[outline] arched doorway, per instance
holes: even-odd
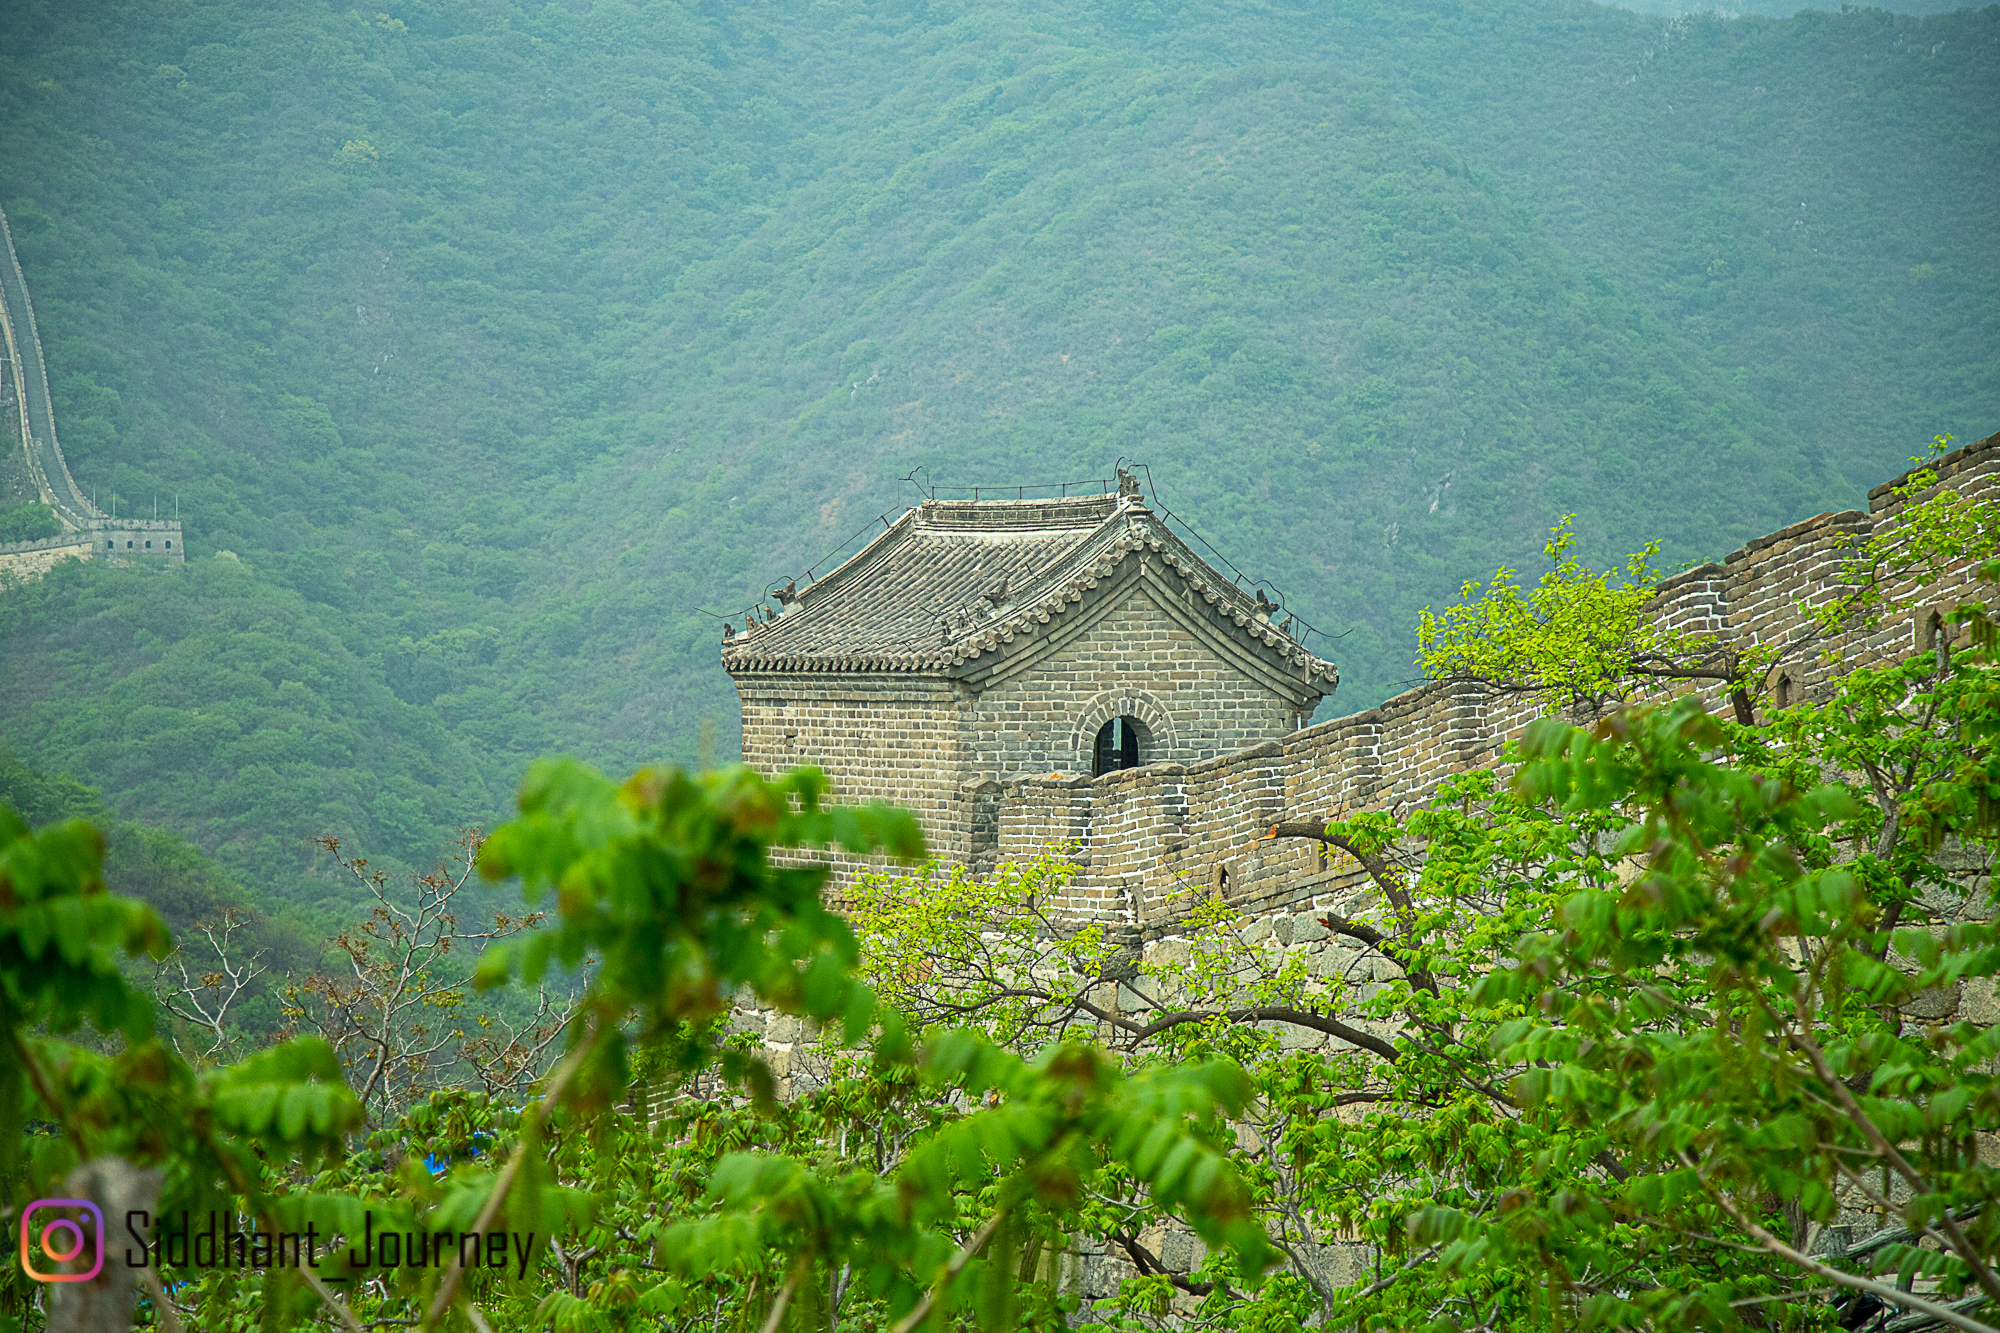
[[[1144,762],[1147,737],[1142,723],[1131,715],[1120,715],[1105,722],[1095,737],[1093,776],[1100,776],[1110,772],[1138,767]]]

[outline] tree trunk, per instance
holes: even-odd
[[[64,1183],[68,1196],[94,1201],[102,1212],[104,1235],[95,1238],[104,1259],[99,1272],[90,1281],[52,1284],[47,1288],[49,1307],[48,1333],[126,1333],[134,1325],[137,1270],[124,1259],[130,1242],[115,1244],[111,1237],[125,1237],[127,1212],[154,1209],[161,1183],[160,1171],[139,1171],[120,1158],[108,1156],[91,1159],[72,1172]],[[94,1255],[88,1247],[78,1261],[63,1267],[80,1271]]]

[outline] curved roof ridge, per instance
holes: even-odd
[[[977,636],[954,657],[955,664],[995,649],[1025,627],[1030,619],[1044,620],[1076,601],[1101,578],[1108,577],[1125,558],[1145,547],[1164,556],[1166,564],[1211,604],[1224,603],[1222,613],[1236,628],[1292,664],[1335,681],[1339,678],[1336,665],[1307,651],[1300,639],[1279,624],[1277,604],[1260,604],[1198,555],[1144,504],[1136,501],[1119,515],[1125,519],[1123,535],[1111,544],[1111,564],[1104,565],[1105,548],[1078,551],[1066,562],[1067,570],[1051,571],[1052,591],[1034,600],[1038,603],[1011,620],[993,636]],[[1088,560],[1087,577],[1075,577]]]
[[[921,669],[938,666],[950,655],[940,653],[956,639],[984,628],[1010,605],[1039,598],[1056,568],[1113,522],[1130,497],[1107,495],[1043,501],[929,501],[911,510],[834,570],[805,588],[784,613],[723,641],[723,665],[732,670],[779,666],[783,669]],[[975,619],[969,610],[983,599],[991,611]]]
[[[1150,550],[1194,589],[1232,631],[1309,674],[1337,680],[1337,671],[1279,625],[1278,606],[1258,603],[1189,548],[1134,492],[1034,500],[924,501],[826,576],[807,586],[785,613],[723,641],[722,656],[726,670],[950,672],[1068,611],[1133,554]]]
[[[927,501],[918,507],[919,525],[935,528],[1010,531],[1038,528],[1072,528],[1105,519],[1118,510],[1127,497],[1109,493],[1091,496],[1025,500]]]
[[[808,599],[821,595],[827,590],[852,577],[854,572],[866,566],[872,554],[879,559],[884,543],[897,535],[899,529],[912,528],[917,509],[908,509],[892,524],[885,526],[884,532],[873,537],[851,556],[821,578],[810,581],[805,589],[798,591],[797,605],[803,607]]]

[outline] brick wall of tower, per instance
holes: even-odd
[[[1155,602],[1153,590],[1133,579],[1105,614],[1027,669],[978,693],[967,712],[967,741],[974,770],[998,781],[1052,773],[1089,774],[1097,727],[1114,716],[1136,715],[1148,732],[1141,763],[1201,761],[1292,730],[1294,718],[1291,702],[1247,676]]]
[[[966,789],[959,693],[948,680],[880,675],[824,676],[746,674],[736,680],[742,707],[744,762],[768,777],[810,763],[830,775],[830,800],[844,805],[883,800],[914,811],[935,856],[964,860],[970,852],[973,794]],[[840,882],[862,867],[842,857]]]
[[[181,522],[176,519],[151,519],[133,518],[122,515],[116,518],[100,518],[90,522],[82,536],[89,540],[95,555],[116,564],[155,565],[179,565],[185,563],[185,549]]]

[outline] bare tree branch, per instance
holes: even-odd
[[[1163,1263],[1132,1236],[1124,1232],[1115,1232],[1112,1237],[1126,1252],[1142,1276],[1158,1275],[1165,1278],[1177,1288],[1194,1295],[1207,1295],[1214,1290],[1214,1283],[1194,1281],[1166,1269]]]
[[[262,950],[240,959],[234,956],[233,938],[249,919],[234,905],[225,907],[217,918],[196,921],[190,929],[205,940],[214,958],[213,968],[191,974],[186,945],[176,949],[156,966],[155,993],[170,1014],[205,1033],[202,1058],[218,1060],[229,1045],[228,1017],[230,1009],[256,980],[267,973]],[[169,981],[169,968],[178,976],[177,982]],[[172,1038],[177,1050],[181,1050],[178,1034]]]
[[[450,856],[435,870],[413,878],[409,895],[391,893],[386,875],[363,858],[347,855],[339,838],[325,837],[317,841],[374,901],[368,917],[332,941],[345,963],[338,976],[320,971],[286,987],[286,1008],[293,1027],[312,1027],[326,1038],[352,1072],[349,1079],[374,1124],[392,1118],[437,1081],[443,1055],[455,1046],[482,1075],[498,1070],[501,1084],[517,1091],[525,1076],[530,1081],[561,1022],[550,1028],[545,1010],[524,1028],[503,1028],[505,1040],[466,1030],[465,1002],[478,949],[541,923],[544,914],[495,914],[480,928],[461,927],[454,903],[473,875],[483,835],[471,828],[461,833]],[[525,1055],[511,1048],[526,1035],[530,1049]]]
[[[1394,1063],[1401,1054],[1388,1041],[1321,1014],[1288,1006],[1257,1006],[1215,1011],[1188,1010],[1171,1012],[1148,1023],[1142,1024],[1083,1000],[1077,1000],[1078,1008],[1128,1034],[1134,1042],[1142,1041],[1174,1027],[1221,1018],[1233,1022],[1276,1021],[1324,1032]]]

